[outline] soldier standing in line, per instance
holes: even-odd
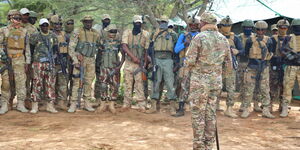
[[[102,46],[97,55],[99,63],[97,62],[99,65],[99,71],[100,69],[99,75],[96,76],[96,83],[94,84],[98,85],[99,89],[95,87],[95,97],[100,99],[100,106],[97,110],[97,112],[103,112],[105,111],[107,107],[106,102],[110,103],[109,104],[109,111],[114,114],[116,113],[115,107],[114,106],[117,99],[119,86],[118,84],[117,77],[124,62],[125,58],[124,54],[122,52],[122,57],[121,62],[119,56],[121,43],[121,39],[117,37],[118,31],[116,25],[112,24],[111,24],[104,30],[107,30],[107,37],[102,38],[101,40],[101,44]],[[96,93],[98,93],[99,97],[96,97]]]
[[[194,137],[193,142],[193,150],[212,150],[215,138],[216,126],[216,101],[221,92],[222,86],[222,70],[227,70],[226,74],[227,73],[232,73],[232,63],[230,51],[230,47],[227,39],[223,35],[219,33],[216,24],[217,20],[215,16],[208,12],[204,12],[201,17],[200,24],[201,32],[195,36],[190,45],[187,52],[187,58],[185,62],[185,69],[191,73],[190,92],[190,98],[192,102],[192,124]]]
[[[38,14],[37,13],[33,11],[29,11],[29,15],[28,22],[33,25],[35,25],[37,20]]]
[[[271,27],[272,35],[278,35],[278,29],[277,24],[273,24]]]
[[[104,37],[107,36],[107,31],[106,33],[105,28],[109,26],[111,22],[111,18],[109,14],[104,14],[103,13],[102,18],[101,22],[102,20],[102,25],[100,24],[96,24],[93,26],[93,30],[94,29],[100,33],[100,37]]]
[[[187,50],[193,37],[197,35],[199,33],[199,29],[200,19],[195,17],[190,17],[188,21],[188,27],[186,32],[181,34],[180,35],[176,43],[174,50],[175,53],[179,54],[179,62],[177,62],[180,68],[179,67],[178,76],[178,81],[177,93],[179,100],[179,107],[178,111],[176,111],[175,117],[179,117],[184,115],[184,104],[187,103],[187,99],[188,99],[190,83],[189,81],[189,77],[188,76],[185,80],[186,80],[185,82],[183,76],[184,77],[186,73],[184,71],[183,67],[186,56]]]
[[[56,98],[55,91],[55,70],[54,55],[57,50],[58,52],[58,41],[56,35],[49,30],[49,21],[43,17],[39,22],[40,27],[41,31],[33,34],[30,38],[30,48],[33,49],[33,53],[28,58],[25,63],[30,64],[32,61],[33,79],[32,100],[33,100],[31,113],[38,113],[38,104],[41,100],[43,96],[41,95],[45,95],[47,102],[48,100],[46,110],[52,113],[57,113],[57,111],[54,107],[54,102]],[[45,88],[44,92],[43,92],[42,88]]]
[[[174,67],[173,54],[175,44],[177,41],[177,35],[172,29],[168,29],[168,24],[169,20],[166,16],[162,16],[159,23],[160,25],[159,29],[155,31],[151,39],[154,43],[153,48],[154,54],[153,58],[156,60],[152,60],[153,66],[157,66],[157,69],[154,75],[156,80],[153,83],[153,87],[151,97],[151,108],[145,113],[151,113],[156,112],[156,105],[159,100],[160,85],[163,78],[165,85],[166,83],[167,91],[167,98],[170,102],[170,111],[171,115],[175,115],[176,113],[176,107],[175,105],[177,96],[176,96],[174,84],[174,73],[173,71]]]
[[[135,15],[133,18],[133,29],[129,29],[124,31],[122,38],[122,49],[126,55],[125,59],[124,70],[124,93],[123,110],[126,110],[131,107],[132,100],[133,101],[137,102],[140,111],[145,111],[145,107],[146,105],[143,88],[143,82],[142,78],[147,62],[147,50],[149,46],[149,33],[142,29],[142,25],[143,21],[141,16]]]
[[[95,111],[95,110],[92,106],[90,100],[92,97],[91,93],[92,87],[92,83],[95,77],[95,56],[97,52],[100,47],[100,36],[98,32],[94,29],[92,27],[94,19],[93,20],[92,16],[86,15],[88,16],[84,16],[84,18],[80,21],[83,23],[83,27],[80,28],[74,31],[71,37],[69,45],[69,55],[73,56],[73,54],[77,56],[77,60],[74,56],[73,60],[73,64],[76,64],[75,67],[74,71],[78,70],[80,67],[78,63],[79,60],[83,66],[80,66],[84,68],[84,70],[79,73],[84,74],[84,85],[83,89],[84,89],[83,95],[84,103],[84,108],[88,111]],[[76,102],[81,96],[82,95],[78,95],[79,83],[79,78],[73,78],[73,83],[71,100],[71,104],[69,109],[68,112],[75,112],[76,110]]]
[[[284,72],[283,89],[283,98],[281,106],[282,106],[282,110],[280,116],[281,117],[287,117],[288,115],[288,106],[291,102],[292,98],[292,91],[296,80],[297,80],[299,85],[300,81],[300,19],[294,19],[291,24],[292,28],[292,34],[286,37],[283,42],[282,46],[281,51],[285,56],[284,60],[284,64],[287,65]]]
[[[0,52],[2,63],[8,64],[10,58],[10,65],[11,69],[8,69],[2,73],[2,84],[1,88],[2,92],[1,105],[0,114],[5,114],[8,110],[8,106],[10,97],[13,96],[11,92],[11,88],[15,88],[16,93],[18,101],[17,104],[17,110],[25,113],[29,111],[24,107],[24,102],[26,97],[26,93],[25,88],[26,90],[25,82],[26,78],[25,71],[27,70],[27,66],[23,64],[25,64],[25,59],[28,60],[28,56],[30,56],[30,51],[28,38],[28,33],[26,29],[22,26],[21,21],[21,16],[20,12],[15,10],[10,12],[10,22],[8,26],[0,29]],[[15,82],[15,87],[11,87],[10,82]],[[14,77],[14,81],[10,80]],[[15,76],[13,77],[9,75]]]
[[[233,58],[233,66],[234,68],[232,76],[230,76],[227,78],[226,79],[224,74],[223,77],[223,83],[227,92],[228,94],[226,102],[227,108],[225,112],[224,113],[226,116],[236,118],[237,116],[233,111],[232,107],[234,106],[234,100],[236,88],[236,71],[238,68],[238,64],[237,55],[245,53],[244,52],[244,51],[242,43],[238,37],[238,36],[231,32],[231,28],[233,23],[229,16],[226,16],[228,17],[222,19],[219,24],[219,30],[221,34],[222,34],[228,39],[230,46],[231,57]],[[219,104],[219,98],[217,101],[217,110],[221,110]]]
[[[263,108],[262,116],[268,118],[275,118],[270,112],[270,98],[269,91],[270,93],[269,78],[269,61],[272,56],[274,51],[272,45],[272,41],[269,37],[265,35],[268,25],[265,21],[259,21],[255,23],[256,36],[251,36],[246,42],[245,51],[245,55],[249,58],[248,65],[246,69],[244,80],[244,84],[242,96],[244,100],[244,105],[245,107],[241,115],[242,118],[246,118],[250,116],[249,108],[251,104],[251,100],[253,99],[254,90],[257,89],[261,95]]]

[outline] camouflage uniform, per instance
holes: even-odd
[[[91,93],[92,91],[92,83],[95,77],[95,56],[100,45],[100,37],[98,32],[94,29],[92,29],[88,30],[82,27],[74,31],[71,37],[69,45],[69,51],[71,56],[75,51],[77,56],[78,55],[82,55],[84,60],[83,62],[84,70],[84,89],[83,98],[85,102],[84,108],[89,111],[94,111],[94,110],[91,105],[90,100],[92,97]],[[77,92],[79,88],[79,78],[73,78],[72,97],[70,98],[71,100],[71,106],[76,106],[76,102],[78,98],[78,94]],[[90,16],[86,16],[81,20],[84,21],[93,21],[93,18]],[[74,65],[78,63],[78,59],[74,59],[73,61]],[[74,69],[74,71],[79,71],[76,69]]]
[[[111,101],[117,101],[119,83],[117,74],[118,75],[120,73],[116,72],[116,67],[120,67],[121,64],[119,56],[121,41],[122,40],[115,35],[118,33],[108,33],[107,37],[101,39],[101,42],[102,48],[97,54],[96,64],[99,64],[97,69],[99,70],[99,74],[96,74],[95,92],[95,98],[100,100],[101,105],[99,109],[100,112],[104,111],[106,107],[105,106],[105,102],[106,100]],[[112,24],[111,24],[106,28],[109,32],[114,30],[117,31],[116,25]],[[111,107],[110,108],[111,113],[115,113],[115,109]],[[112,105],[114,104],[109,104]]]
[[[187,58],[185,62],[188,69],[191,72],[190,93],[189,99],[190,97],[192,104],[192,124],[194,136],[193,145],[193,150],[203,150],[212,149],[214,144],[216,127],[216,102],[217,98],[220,94],[222,87],[222,77],[223,63],[225,63],[224,69],[228,71],[227,73],[232,74],[232,63],[228,40],[221,34],[217,31],[217,27],[215,25],[217,21],[215,16],[210,13],[203,13],[201,17],[201,21],[208,23],[201,27],[201,32],[195,36],[191,43],[187,53]]]
[[[24,106],[24,101],[26,97],[26,93],[25,88],[26,90],[25,82],[26,78],[25,71],[25,57],[28,61],[28,57],[30,52],[28,37],[28,33],[26,29],[22,27],[17,28],[13,26],[13,23],[12,23],[6,27],[0,29],[0,52],[3,58],[4,54],[5,55],[4,51],[4,47],[6,47],[7,53],[10,58],[12,63],[12,67],[15,81],[10,81],[9,77],[8,70],[6,70],[1,74],[2,78],[2,84],[1,88],[2,92],[2,96],[1,100],[2,106],[0,110],[0,114],[5,114],[8,110],[7,106],[11,95],[11,91],[10,82],[15,82],[15,87],[16,93],[18,100],[17,109],[22,112],[29,112]],[[21,15],[17,12],[11,15],[13,18]]]
[[[230,117],[236,117],[238,116],[234,114],[232,110],[232,108],[234,105],[234,99],[236,88],[236,78],[237,74],[236,70],[238,69],[237,56],[243,53],[243,48],[242,43],[238,37],[232,32],[231,31],[232,23],[233,23],[229,17],[229,16],[225,18],[221,20],[221,21],[219,24],[220,28],[219,31],[228,39],[230,46],[231,53],[231,57],[234,58],[235,68],[234,68],[232,76],[225,78],[224,71],[223,74],[223,88],[228,94],[226,101],[227,108],[225,114],[226,115]],[[217,110],[221,110],[219,106],[219,100],[218,98],[217,106]]]
[[[37,108],[38,103],[42,100],[44,94],[46,100],[48,100],[47,106],[47,110],[54,113],[57,112],[53,107],[53,103],[56,99],[55,90],[55,72],[54,55],[58,48],[58,42],[57,38],[54,33],[48,30],[48,34],[41,32],[34,33],[30,38],[30,46],[33,50],[32,55],[26,61],[27,64],[30,64],[32,61],[33,78],[32,99],[33,101],[31,113],[35,113],[39,110]],[[49,23],[47,19],[44,18],[40,20],[40,25],[47,23],[49,26]],[[44,87],[44,93],[42,90]]]
[[[138,72],[135,76],[134,72],[141,67],[141,64],[137,64],[133,62],[131,58],[127,55],[125,60],[124,67],[124,99],[123,104],[124,102],[123,108],[127,108],[132,105],[131,104],[132,101],[138,102],[142,110],[145,106],[145,100],[143,88],[142,72]],[[134,35],[132,29],[128,29],[123,32],[122,41],[122,45],[127,45],[129,50],[133,55],[139,59],[144,59],[144,54],[146,53],[149,46],[149,33],[146,31],[141,29],[141,32],[136,35]],[[134,16],[133,22],[141,22],[142,24],[142,20],[140,16]],[[133,90],[134,90],[135,94],[131,95]],[[134,81],[134,87],[132,87],[133,83]]]
[[[283,42],[281,52],[285,54],[284,64],[287,65],[284,71],[283,88],[282,111],[280,115],[282,117],[287,117],[288,115],[288,106],[290,103],[292,99],[292,91],[296,80],[297,80],[299,85],[300,81],[300,27],[300,19],[294,19],[291,24],[293,30],[293,34],[290,35],[285,38]]]
[[[243,97],[244,101],[245,107],[241,116],[241,117],[246,118],[250,115],[248,107],[251,105],[251,100],[253,99],[254,89],[257,87],[261,94],[263,109],[263,117],[274,118],[274,116],[270,113],[269,109],[270,103],[270,97],[269,93],[270,89],[269,84],[269,61],[272,56],[273,49],[272,48],[272,42],[270,38],[264,35],[258,36],[251,36],[246,42],[245,51],[246,57],[248,55],[249,61],[244,77]],[[255,25],[255,29],[266,30],[268,26],[265,21],[258,21]]]

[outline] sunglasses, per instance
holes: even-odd
[[[256,28],[256,31],[265,31],[267,29],[264,29]]]
[[[13,17],[14,20],[19,20],[20,22],[21,18],[19,17]]]
[[[284,25],[277,26],[281,29],[288,29],[288,26]]]
[[[48,27],[50,25],[45,23],[39,26],[43,27]]]
[[[52,23],[55,25],[62,25],[62,23]]]
[[[109,30],[109,33],[117,33],[117,30],[113,29],[114,30]]]
[[[72,22],[68,22],[65,24],[70,25],[74,25],[74,23]]]

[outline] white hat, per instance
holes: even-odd
[[[23,15],[29,13],[30,13],[28,9],[26,8],[22,8],[21,10],[20,8],[20,13]]]
[[[134,15],[133,20],[134,23],[138,22],[143,23],[142,18],[142,17],[138,15]]]
[[[39,25],[41,25],[45,23],[49,24],[49,22],[46,18],[42,18],[41,20],[40,18]]]

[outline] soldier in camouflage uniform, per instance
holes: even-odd
[[[146,65],[147,57],[147,50],[149,46],[149,33],[141,28],[143,22],[141,16],[135,15],[133,18],[133,29],[129,29],[124,31],[122,38],[122,50],[126,53],[126,57],[124,67],[124,93],[123,110],[127,110],[131,105],[132,101],[137,102],[138,106],[141,111],[145,111],[145,104],[146,106],[143,88],[143,83],[142,76],[144,72],[143,71]]]
[[[242,112],[244,108],[243,98],[242,97],[243,83],[245,82],[244,79],[245,70],[246,70],[248,63],[248,59],[246,56],[240,55],[238,56],[238,60],[239,64],[238,65],[236,85],[237,89],[240,93],[239,99],[241,100],[240,111]],[[243,45],[243,49],[245,48],[246,42],[246,41],[249,37],[254,36],[253,30],[254,28],[254,22],[251,20],[248,19],[244,20],[242,24],[243,32],[238,35]],[[258,104],[258,101],[254,101],[254,110],[261,110]]]
[[[219,33],[216,24],[217,20],[215,16],[208,12],[202,14],[200,24],[201,32],[195,36],[190,45],[187,52],[187,58],[185,62],[186,68],[191,73],[190,92],[190,98],[192,102],[192,124],[194,136],[193,145],[193,150],[212,150],[215,138],[216,124],[216,102],[217,98],[220,94],[222,87],[222,69],[227,70],[227,73],[232,73],[232,63],[230,51],[229,44],[227,40],[223,35]],[[224,68],[223,67],[223,63],[225,63]]]
[[[244,53],[242,42],[240,40],[233,32],[231,32],[232,23],[233,23],[229,16],[226,16],[228,17],[222,19],[219,24],[219,30],[228,40],[230,45],[231,57],[232,57],[235,64],[235,66],[233,72],[234,72],[233,75],[227,78],[226,79],[224,74],[223,77],[223,85],[228,94],[226,102],[227,108],[224,114],[229,117],[231,117],[236,118],[237,116],[233,111],[232,107],[234,106],[234,100],[236,88],[236,70],[238,69],[237,57],[239,55],[243,53]],[[217,101],[217,110],[221,110],[219,104],[219,98]]]
[[[51,22],[53,25],[53,32],[56,36],[58,41],[58,46],[59,44],[58,50],[56,53],[55,65],[56,73],[56,81],[55,86],[56,100],[58,104],[58,107],[63,110],[67,110],[67,106],[68,104],[67,100],[68,96],[68,85],[69,81],[68,68],[68,62],[67,60],[69,56],[68,53],[68,43],[65,32],[63,31],[62,30],[62,20],[60,19],[58,15],[55,15],[51,17]]]
[[[154,43],[154,59],[156,59],[151,61],[155,62],[155,64],[153,64],[157,66],[157,70],[155,75],[155,79],[156,79],[153,84],[153,87],[151,97],[151,107],[147,112],[147,113],[151,113],[156,112],[156,104],[158,100],[159,102],[160,89],[160,85],[163,78],[165,85],[166,83],[167,91],[167,98],[170,102],[170,111],[171,115],[175,115],[176,113],[176,109],[175,105],[176,99],[177,97],[175,93],[174,80],[174,75],[173,70],[174,66],[173,55],[173,51],[175,44],[177,40],[177,36],[175,32],[171,29],[168,29],[168,24],[169,20],[166,16],[162,16],[159,22],[160,26],[158,30],[156,30],[151,39]]]
[[[93,26],[93,30],[94,29],[100,33],[100,37],[106,37],[107,35],[107,31],[105,31],[105,28],[109,26],[111,21],[111,18],[109,14],[104,14],[103,13],[102,18],[101,22],[102,20],[102,25],[100,24],[96,24]]]
[[[199,26],[200,20],[199,18],[191,17],[190,17],[188,21],[188,25],[187,32],[180,34],[180,35],[176,43],[174,50],[175,53],[179,55],[179,62],[175,62],[180,66],[178,73],[178,78],[176,79],[178,83],[176,91],[179,99],[179,108],[175,115],[173,116],[178,117],[185,115],[184,114],[184,104],[188,102],[187,101],[189,93],[190,82],[189,81],[190,78],[188,77],[184,79],[184,75],[185,75],[183,67],[184,67],[184,61],[186,58],[186,53],[192,39],[195,36],[199,33]]]
[[[37,13],[33,11],[29,11],[29,15],[28,22],[33,25],[35,25],[37,20],[38,14]]]
[[[271,107],[271,111],[273,111],[272,106],[273,102],[278,101],[281,103],[282,102],[283,84],[284,71],[283,68],[283,61],[282,54],[280,49],[282,48],[282,43],[285,38],[287,35],[287,31],[289,27],[289,23],[287,20],[283,19],[282,19],[277,22],[278,32],[279,30],[278,35],[273,35],[271,38],[273,45],[273,46],[275,50],[274,55],[270,61],[270,89]]]
[[[283,88],[283,93],[282,110],[280,116],[281,117],[287,117],[288,115],[288,105],[290,104],[292,97],[292,91],[296,80],[297,80],[299,85],[300,81],[300,19],[294,19],[291,24],[293,32],[294,33],[290,35],[285,38],[282,45],[281,52],[285,55],[284,64],[287,65],[284,71]]]
[[[25,78],[26,80],[25,71],[27,70],[24,65],[25,63],[25,57],[27,59],[29,55],[29,51],[28,33],[26,29],[22,27],[21,20],[21,15],[19,11],[14,11],[10,13],[10,24],[6,27],[0,29],[0,52],[2,63],[5,63],[5,61],[8,61],[7,58],[11,59],[11,63],[15,80],[16,81],[11,81],[9,75],[8,70],[6,70],[1,74],[2,78],[2,84],[1,88],[2,92],[1,105],[0,114],[5,114],[8,110],[8,105],[10,97],[13,96],[11,92],[11,88],[15,88],[10,86],[10,82],[15,82],[15,87],[16,93],[18,100],[17,105],[17,109],[21,112],[29,112],[24,106],[24,101],[26,97],[25,84]]]
[[[34,51],[26,61],[27,64],[30,64],[32,62],[33,75],[33,79],[32,100],[33,100],[31,113],[38,113],[38,102],[40,102],[43,94],[48,101],[46,110],[52,113],[57,113],[54,107],[54,102],[56,97],[55,94],[55,73],[54,58],[54,54],[58,49],[58,41],[56,35],[49,31],[49,21],[43,17],[39,22],[40,27],[41,31],[33,34],[30,38],[30,48]],[[43,93],[42,91],[43,87],[45,89]]]
[[[271,118],[275,118],[270,112],[270,98],[269,91],[270,93],[269,80],[269,61],[272,56],[274,51],[272,45],[272,41],[269,37],[264,35],[269,25],[264,21],[259,21],[255,23],[256,36],[251,36],[246,42],[245,51],[245,55],[249,58],[248,65],[245,72],[244,79],[244,84],[242,96],[244,100],[245,107],[241,116],[242,118],[246,118],[250,115],[249,108],[251,104],[251,100],[253,99],[254,89],[258,89],[261,95],[263,108],[262,115],[264,117]]]
[[[95,111],[91,104],[90,99],[92,99],[91,91],[92,89],[92,83],[95,77],[95,56],[100,46],[100,36],[98,32],[94,29],[92,29],[92,25],[94,20],[91,16],[87,15],[81,20],[84,26],[74,31],[71,37],[69,45],[69,53],[71,56],[75,52],[78,59],[73,58],[73,64],[77,64],[74,70],[74,71],[78,71],[79,67],[78,64],[78,60],[82,62],[83,63],[84,71],[84,84],[84,90],[83,94],[84,104],[84,108],[88,111]],[[71,100],[71,104],[69,109],[68,112],[75,112],[76,110],[76,102],[78,98],[78,94],[77,92],[79,88],[79,78],[74,78],[73,80],[72,95]]]
[[[277,24],[273,24],[271,27],[272,36],[273,35],[278,35],[278,29]]]
[[[118,79],[116,75],[118,75],[125,59],[125,57],[122,52],[122,60],[120,61],[119,55],[121,43],[121,39],[117,37],[118,30],[117,29],[116,25],[112,24],[111,24],[104,30],[107,30],[107,37],[103,37],[101,40],[101,44],[102,46],[101,50],[97,53],[99,59],[97,60],[99,65],[99,73],[96,77],[95,90],[95,96],[97,100],[98,98],[100,102],[100,106],[97,110],[97,112],[103,112],[105,111],[107,107],[106,102],[109,102],[109,111],[115,115],[116,111],[114,105],[116,100],[117,100],[119,84],[117,80]]]

